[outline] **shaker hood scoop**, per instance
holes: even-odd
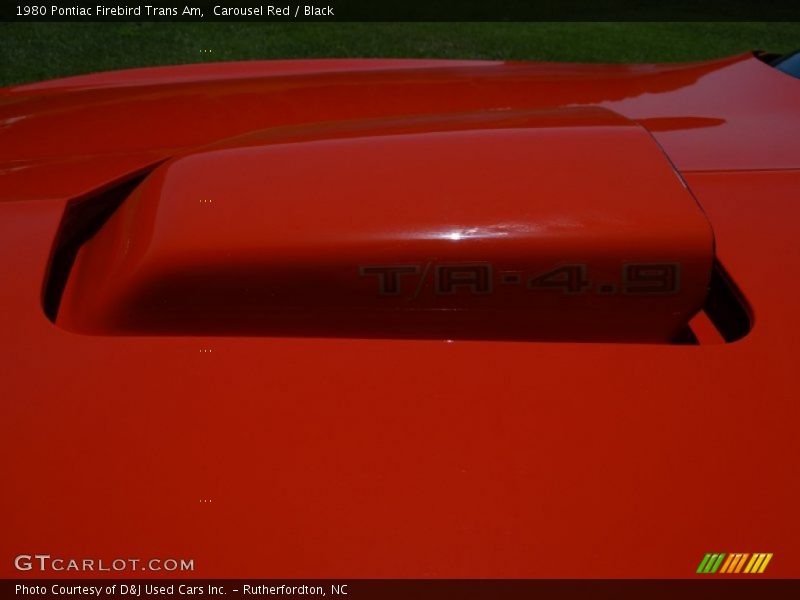
[[[548,111],[498,111],[349,123],[270,131],[177,157],[154,169],[78,252],[63,291],[56,323],[72,331],[100,335],[233,335],[670,342],[705,301],[713,259],[713,232],[698,204],[655,141],[643,128],[605,109],[579,108]]]

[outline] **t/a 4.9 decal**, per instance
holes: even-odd
[[[676,262],[630,262],[622,264],[616,281],[593,281],[588,278],[588,266],[582,263],[562,264],[542,272],[530,274],[521,271],[507,270],[496,271],[490,262],[440,263],[439,262],[368,265],[359,267],[360,276],[374,279],[378,294],[384,296],[418,296],[428,283],[432,282],[435,294],[446,295],[458,293],[490,294],[498,288],[520,286],[532,292],[558,292],[566,294],[583,294],[592,292],[604,295],[620,293],[625,294],[674,294],[680,292],[680,265]]]

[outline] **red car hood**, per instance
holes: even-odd
[[[796,340],[800,337],[797,226],[800,179],[800,83],[749,54],[717,61],[674,65],[611,65],[393,60],[288,61],[208,64],[89,75],[0,90],[0,385],[0,476],[6,484],[0,508],[9,518],[0,546],[0,576],[105,575],[16,570],[14,556],[39,553],[68,558],[191,557],[197,577],[690,577],[706,552],[774,553],[767,576],[800,576],[800,499]],[[505,233],[509,212],[487,197],[477,169],[488,160],[526,230],[517,247],[479,239],[468,257],[477,279],[485,265],[523,255],[535,224],[546,221],[557,247],[570,253],[568,277],[599,256],[617,269],[655,248],[704,274],[691,289],[703,293],[682,304],[647,305],[665,318],[645,343],[510,340],[485,334],[479,340],[403,335],[364,336],[328,329],[325,336],[207,329],[178,332],[140,312],[140,281],[157,282],[165,263],[188,270],[209,250],[196,241],[211,239],[218,283],[240,257],[264,254],[256,222],[269,227],[270,239],[293,239],[291,262],[301,270],[310,263],[306,247],[335,230],[335,257],[359,254],[347,241],[386,228],[377,209],[368,221],[342,218],[318,197],[309,203],[318,222],[286,221],[290,205],[266,216],[222,185],[232,173],[254,178],[253,155],[236,153],[281,138],[284,143],[345,138],[344,130],[400,131],[472,119],[527,119],[525,136],[480,137],[481,161],[467,151],[478,137],[440,137],[441,145],[338,147],[292,158],[316,167],[306,171],[279,154],[288,169],[257,180],[261,188],[336,190],[338,202],[350,202],[339,181],[357,196],[387,180],[429,202],[406,218],[421,233],[436,214],[485,216],[484,231]],[[747,326],[728,335],[718,324],[739,318],[706,303],[681,344],[656,340],[673,331],[669,315],[697,311],[714,276],[724,279],[729,299],[746,316]],[[411,249],[406,271],[387,271],[374,245],[359,266],[369,282],[394,272],[423,277],[437,249],[412,233],[391,246]],[[131,193],[120,209],[61,266],[72,223],[99,197],[117,202]],[[225,217],[187,216],[172,205],[175,190],[191,190],[194,211],[207,199],[235,203],[234,235]],[[524,210],[526,163],[537,177],[547,177],[548,213]],[[415,168],[400,175],[376,168],[364,174],[347,157],[368,163],[372,151]],[[148,262],[131,276],[106,268],[107,256],[128,256],[127,242]],[[496,161],[490,150],[514,148],[508,159],[536,143],[536,163]],[[430,168],[414,157],[435,155],[461,155],[467,167]],[[577,159],[571,180],[567,148],[591,138],[594,159]],[[82,292],[81,273],[102,273],[107,292]],[[571,213],[595,220],[572,235],[561,218]],[[447,204],[431,189],[465,193],[468,204]],[[601,156],[610,139],[623,150],[624,162]],[[637,210],[636,198],[660,211],[657,219]],[[609,310],[630,327],[633,312]],[[262,271],[240,271],[250,287]],[[54,288],[64,305],[47,308]],[[151,329],[130,335],[143,322]]]

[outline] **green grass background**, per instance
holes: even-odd
[[[758,49],[779,53],[800,49],[800,22],[751,23],[747,22],[707,23],[483,23],[64,23],[0,23],[0,86],[97,71],[143,66],[208,61],[320,57],[418,57],[578,61],[583,62],[662,62],[707,59]]]

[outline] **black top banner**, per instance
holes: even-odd
[[[299,3],[294,0],[274,0],[270,3],[247,0],[192,0],[176,1],[152,0],[141,2],[122,0],[1,0],[0,5],[0,21],[218,21],[262,21],[281,22],[306,21],[587,21],[800,21],[800,2],[768,0],[461,0],[334,0]]]

